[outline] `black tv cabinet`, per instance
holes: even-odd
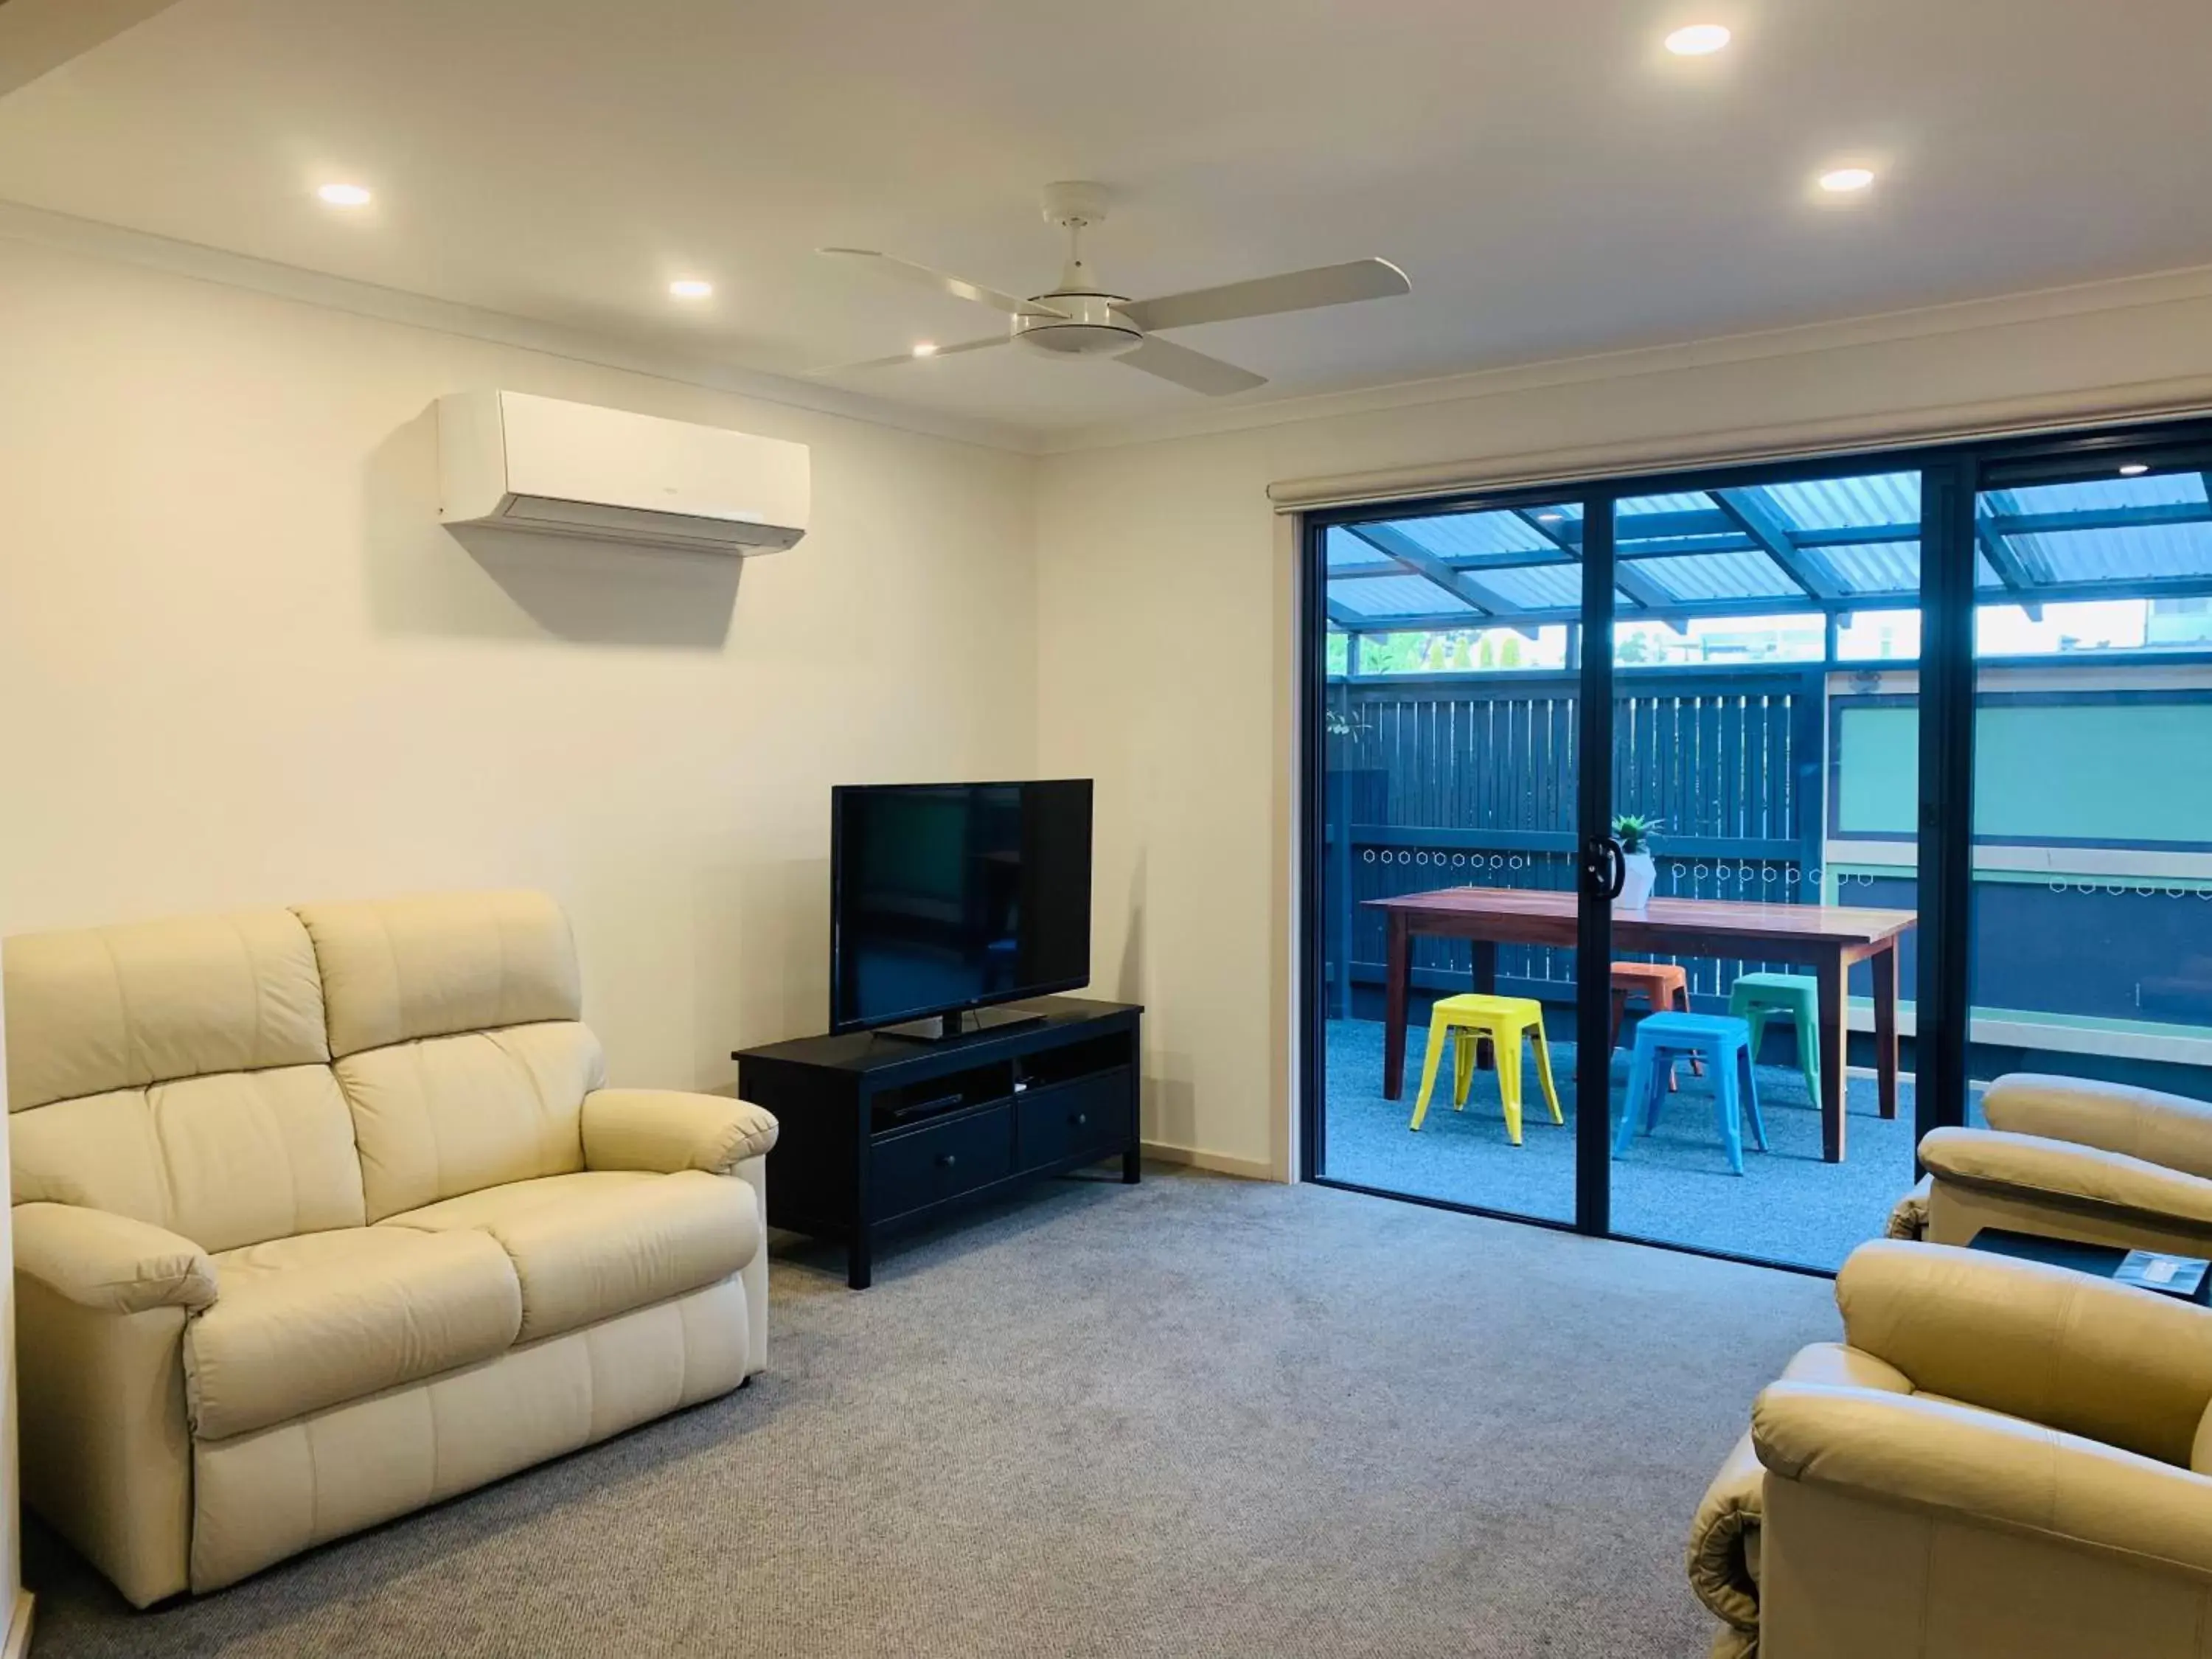
[[[781,1129],[768,1169],[769,1222],[781,1228],[847,1243],[848,1285],[861,1290],[871,1283],[875,1242],[886,1232],[936,1218],[1024,1183],[1118,1158],[1124,1183],[1139,1180],[1140,1006],[1060,997],[1018,1005],[1037,1021],[926,1043],[873,1033],[801,1038],[736,1052],[739,1094],[775,1115]]]

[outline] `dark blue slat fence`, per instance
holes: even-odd
[[[1573,674],[1513,673],[1332,680],[1328,706],[1347,732],[1329,738],[1323,918],[1332,1017],[1346,1014],[1358,993],[1382,982],[1385,925],[1360,900],[1468,884],[1562,890],[1573,884],[1578,682]],[[1617,684],[1613,762],[1615,810],[1663,818],[1667,830],[1657,845],[1660,894],[1791,902],[1818,900],[1825,675],[1820,669],[1624,672]],[[1557,1001],[1573,997],[1571,952],[1507,945],[1499,951],[1501,989]],[[1415,944],[1413,986],[1425,993],[1465,988],[1472,966],[1467,943],[1423,938]],[[1696,998],[1720,999],[1747,963],[1683,957]]]

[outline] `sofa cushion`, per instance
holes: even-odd
[[[184,1352],[191,1422],[198,1438],[222,1439],[496,1356],[513,1344],[521,1322],[520,1291],[506,1254],[484,1234],[368,1228],[336,1230],[262,1243],[215,1255],[218,1298],[187,1327]]]
[[[522,1289],[521,1342],[550,1336],[714,1283],[747,1266],[760,1246],[760,1225],[754,1189],[743,1181],[693,1170],[665,1175],[623,1171],[592,1171],[514,1182],[389,1217],[377,1229],[444,1234],[471,1233],[495,1241],[511,1259]]]
[[[297,907],[319,962],[333,1058],[415,1039],[504,1026],[580,1018],[581,994],[573,943],[565,917],[551,898],[532,891],[462,893]]]
[[[20,1113],[58,1101],[211,1073],[315,1063],[328,1060],[322,992],[313,951],[301,923],[287,910],[266,910],[20,936],[7,940],[4,959],[9,1109]]]
[[[604,1080],[603,1052],[587,1027],[563,1021],[400,1043],[348,1056],[334,1066],[350,1107],[369,1221],[502,1183],[580,1170],[584,1166],[580,1116],[583,1097]]]
[[[48,1200],[116,1212],[179,1234],[210,1251],[223,1251],[300,1232],[364,1225],[367,1219],[353,1119],[330,1066],[317,1064],[197,1077],[59,1102],[16,1115],[9,1123],[15,1201]]]

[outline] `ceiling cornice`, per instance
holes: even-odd
[[[802,380],[739,368],[702,356],[640,345],[616,337],[407,292],[0,199],[0,237],[147,268],[349,313],[520,349],[926,435],[1024,454],[1037,453],[1039,435],[1020,427],[886,402]]]
[[[1133,446],[1425,405],[1474,400],[1559,386],[1662,374],[1737,362],[1845,350],[1876,344],[2002,328],[2059,318],[2187,302],[2212,297],[2212,265],[1667,344],[1620,350],[1129,421],[1045,431],[1036,444],[1041,453],[1052,454]]]
[[[1768,359],[1815,354],[2212,298],[2212,265],[1668,344],[1626,349],[1081,427],[1036,428],[902,404],[683,352],[358,281],[0,199],[0,237],[116,261],[346,313],[530,350],[884,427],[1020,454],[1047,455],[1120,447]]]

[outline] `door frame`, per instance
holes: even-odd
[[[1790,460],[1723,463],[1313,509],[1298,516],[1298,819],[1294,827],[1300,922],[1298,993],[1299,1178],[1443,1208],[1832,1278],[1832,1271],[1613,1231],[1611,1223],[1610,1115],[1578,1112],[1573,1222],[1363,1186],[1326,1176],[1324,881],[1327,666],[1327,531],[1343,523],[1581,502],[1586,514],[1579,658],[1577,845],[1610,829],[1613,711],[1613,503],[1638,495],[1914,471],[1922,477],[1920,714],[1914,1134],[1965,1121],[1971,1010],[1973,767],[1977,585],[1976,500],[1990,471],[2045,462],[2057,468],[2106,453],[2212,443],[2212,422],[2200,417],[2112,424],[2013,436],[1891,447],[1863,447]],[[1583,893],[1579,910],[1577,965],[1577,1099],[1609,1097],[1609,1076],[1585,1077],[1608,1052],[1611,902]]]

